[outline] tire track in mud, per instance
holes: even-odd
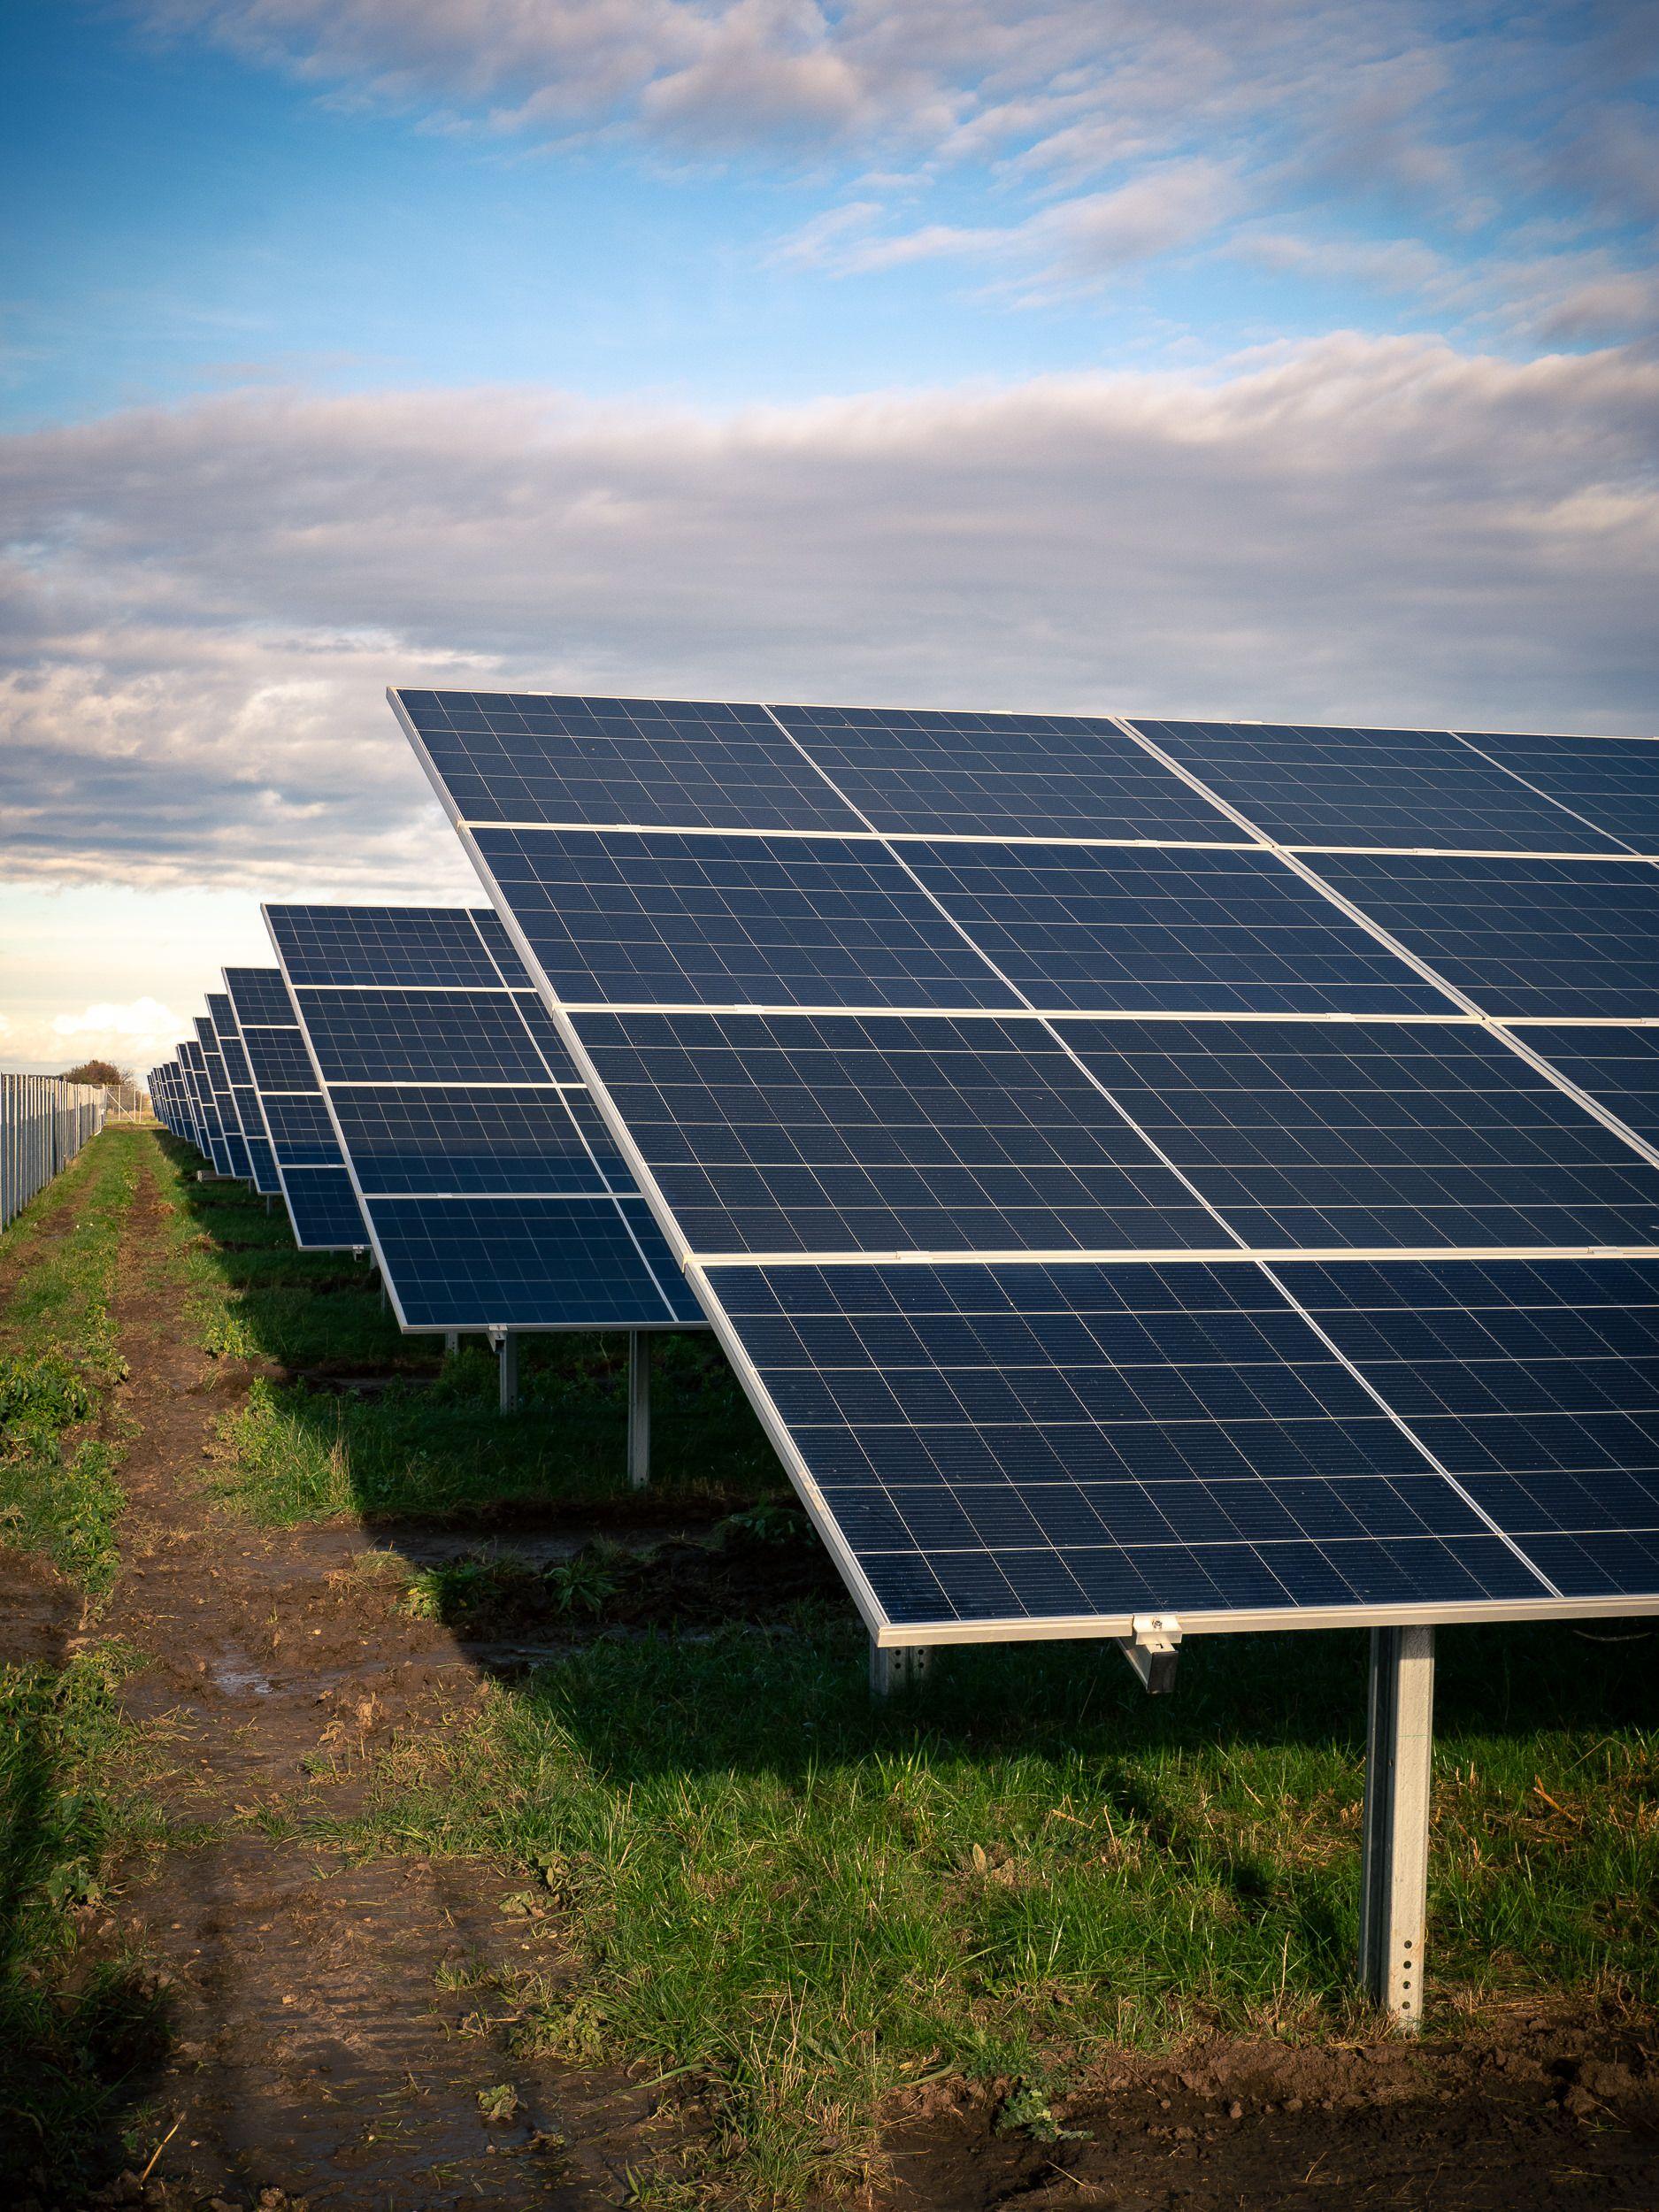
[[[332,1754],[368,1749],[390,1732],[440,1731],[465,1716],[483,1694],[480,1670],[440,1624],[411,1619],[357,1563],[372,1546],[353,1528],[259,1530],[213,1500],[203,1479],[218,1424],[246,1388],[246,1372],[190,1346],[165,1250],[166,1209],[149,1163],[128,1225],[115,1311],[130,1376],[120,1394],[130,1427],[120,1575],[99,1626],[142,1656],[123,1693],[129,1715],[163,1740],[162,1772],[155,1788],[176,1839],[152,1868],[133,1870],[119,1908],[121,1934],[158,1963],[170,1985],[172,2050],[145,2097],[154,2139],[180,2122],[145,2195],[165,2204],[305,2198],[314,2212],[443,2212],[474,2206],[575,2208],[618,2205],[663,2138],[651,2093],[621,2073],[595,2074],[504,2054],[498,2042],[463,2025],[481,2002],[478,1988],[441,1986],[469,1970],[557,1970],[557,1935],[501,1911],[518,1878],[467,1862],[382,1856],[362,1859],[292,1832],[295,1823],[351,1814],[357,1787],[349,1758],[335,1771]],[[518,2110],[489,2124],[480,2095],[508,2080],[518,2093]]]

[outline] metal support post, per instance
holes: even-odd
[[[445,1333],[444,1348],[446,1356],[451,1356],[458,1352],[460,1333],[458,1330],[449,1330]]]
[[[518,1341],[516,1333],[510,1329],[492,1330],[491,1335],[497,1347],[500,1379],[500,1409],[503,1414],[516,1410],[518,1404]]]
[[[869,1649],[869,1670],[870,1693],[873,1698],[883,1699],[918,1685],[928,1673],[932,1656],[931,1646],[880,1647],[872,1639]]]
[[[1375,1628],[1371,1640],[1367,1750],[1363,1820],[1360,1951],[1361,1980],[1370,1998],[1409,2033],[1421,2025],[1432,1739],[1433,1631],[1429,1627]]]
[[[629,1337],[627,1467],[630,1487],[638,1490],[650,1486],[650,1340],[648,1333],[632,1331]]]

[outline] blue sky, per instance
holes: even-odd
[[[1641,731],[1655,727],[1659,163],[1653,6],[1471,7],[1279,0],[12,0],[0,29],[9,127],[0,134],[0,496],[12,522],[0,571],[0,699],[7,809],[0,1056],[50,1065],[63,1037],[139,1035],[88,1016],[157,999],[169,1020],[226,956],[196,926],[248,937],[258,895],[467,888],[380,696],[393,680]]]

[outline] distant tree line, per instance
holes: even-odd
[[[65,1071],[64,1079],[81,1084],[103,1086],[118,1086],[132,1084],[134,1079],[130,1070],[122,1069],[104,1059],[94,1058]]]

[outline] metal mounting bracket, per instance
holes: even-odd
[[[1150,1615],[1132,1617],[1133,1637],[1115,1640],[1118,1647],[1149,1695],[1166,1694],[1174,1689],[1182,1631],[1179,1619],[1175,1616]]]

